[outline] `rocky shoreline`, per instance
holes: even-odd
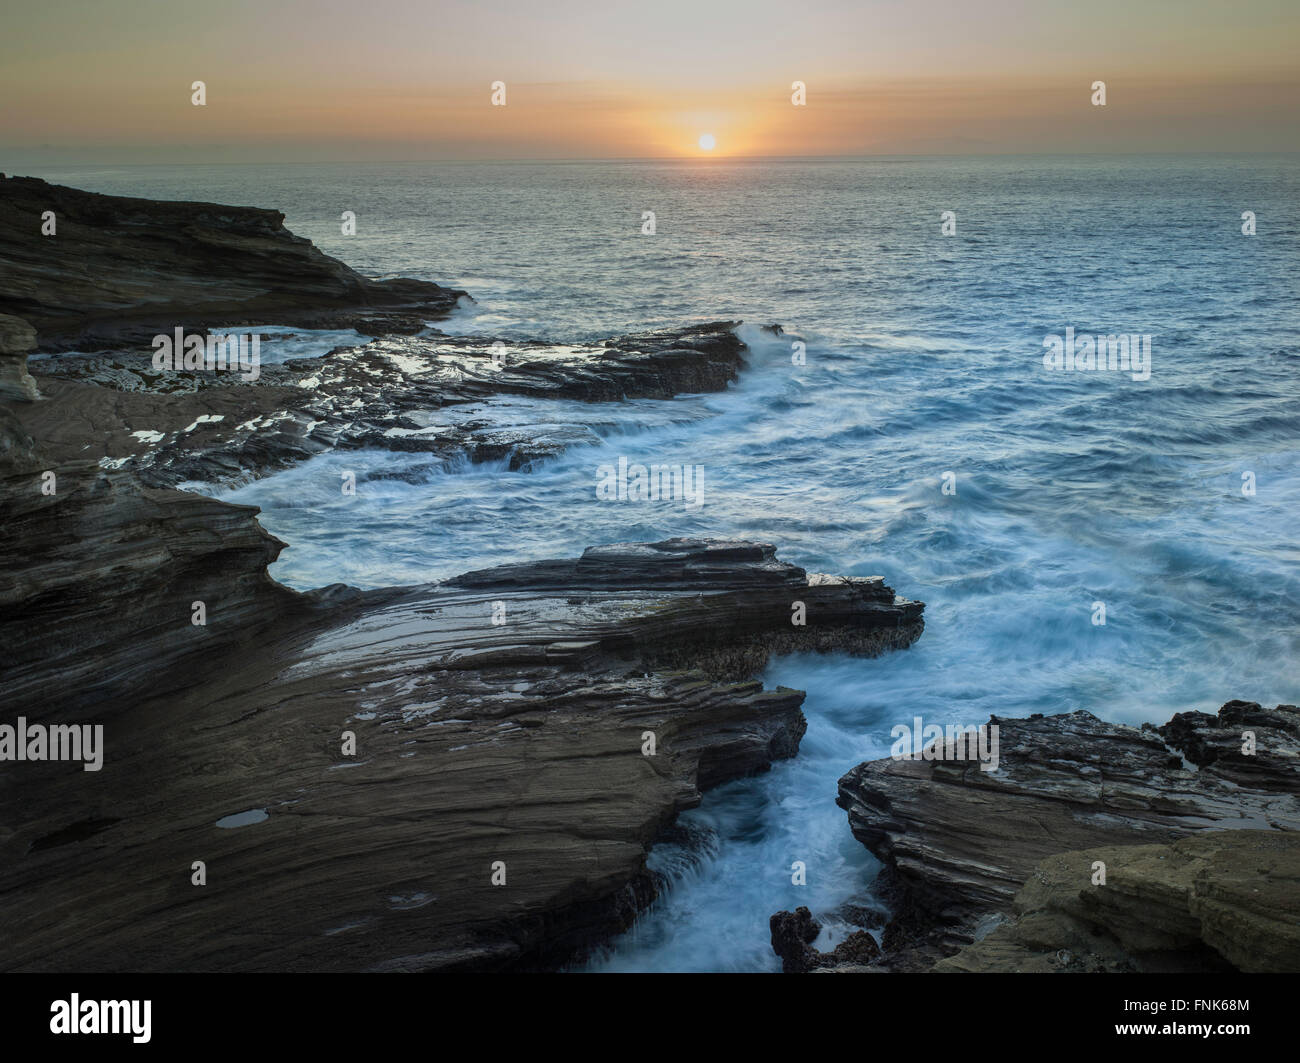
[[[8,714],[39,724],[103,724],[106,748],[102,770],[61,763],[0,764],[0,891],[7,900],[0,970],[65,970],[553,970],[575,962],[630,925],[658,889],[645,861],[651,847],[708,789],[795,755],[804,730],[803,693],[757,681],[771,655],[801,650],[874,655],[907,648],[923,632],[923,607],[875,579],[814,574],[780,560],[773,544],[688,538],[587,547],[578,557],[508,565],[418,586],[365,591],[339,584],[300,594],[267,573],[284,544],[259,526],[256,511],[181,489],[185,484],[235,485],[332,450],[375,449],[528,468],[571,447],[595,445],[603,404],[726,389],[747,365],[734,320],[568,345],[443,335],[436,327],[467,293],[424,281],[367,279],[288,231],[275,210],[108,197],[0,174],[0,491],[6,548],[0,556],[0,664]],[[1295,709],[1230,702],[1217,717],[1185,712],[1161,728],[1111,725],[1084,714],[1002,721],[1002,772],[942,761],[864,763],[839,781],[853,834],[885,863],[877,889],[893,908],[886,926],[869,920],[832,954],[814,950],[818,923],[806,909],[772,916],[772,942],[786,970],[1295,969],[1294,896],[1300,728]],[[258,377],[156,369],[149,337],[180,327],[205,333],[252,325],[355,330],[370,341],[261,367]],[[1107,887],[1079,880],[1097,859],[1113,870]],[[1265,896],[1239,877],[1264,862]],[[1237,754],[1245,729],[1256,735],[1258,754]],[[57,216],[57,236],[40,235],[45,211]],[[552,399],[583,406],[558,417]]]
[[[175,489],[181,481],[239,482],[328,450],[365,447],[527,463],[596,440],[582,425],[493,419],[502,396],[598,403],[726,388],[745,364],[733,321],[565,347],[445,337],[430,327],[455,301],[431,284],[415,319],[373,315],[374,302],[403,303],[416,283],[392,283],[393,299],[286,232],[274,212],[128,201],[10,180],[0,190],[20,212],[50,200],[63,218],[58,245],[4,243],[11,273],[0,296],[9,373],[40,343],[100,344],[97,354],[46,358],[0,408],[0,487],[6,507],[0,652],[8,698],[30,723],[102,723],[107,747],[101,771],[54,763],[7,764],[0,774],[7,923],[0,968],[32,970],[548,970],[574,961],[628,925],[657,889],[644,861],[651,845],[707,789],[795,754],[804,729],[801,691],[764,689],[754,678],[771,653],[800,649],[874,654],[908,646],[922,631],[921,605],[896,596],[881,580],[816,576],[778,560],[771,545],[687,539],[589,548],[579,558],[508,566],[422,586],[363,592],[340,585],[297,594],[266,574],[283,545],[257,525],[255,510]],[[300,322],[319,301],[331,302],[329,323],[367,330],[373,342],[265,368],[259,379],[155,370],[138,337],[171,328],[170,314],[221,329],[242,318]],[[223,299],[187,304],[188,280],[160,292],[174,263],[164,255],[138,278],[115,276],[87,290],[64,282],[72,263],[37,252],[93,256],[109,247],[142,263],[177,231],[198,233],[214,293],[260,272],[268,289],[245,314]],[[100,313],[134,284],[154,286],[154,304],[117,317]],[[254,269],[236,269],[217,248],[252,246]],[[53,280],[63,285],[59,300],[30,295]],[[791,626],[793,602],[803,602],[806,625]]]
[[[1296,970],[1300,959],[1300,710],[1233,701],[1214,714],[1178,713],[1165,725],[1133,727],[1101,721],[1087,712],[989,721],[1000,729],[999,770],[985,772],[968,759],[882,760],[861,764],[840,779],[837,803],[847,811],[850,830],[885,864],[875,885],[894,910],[872,962],[887,970],[1022,971]],[[792,912],[773,916],[773,945],[786,962],[804,969],[857,969],[863,962],[805,954],[787,930]]]
[[[810,634],[853,653],[904,647],[920,633],[920,606],[897,598],[877,580],[812,578],[755,544],[676,540],[590,549],[577,561],[495,570],[425,587],[309,595],[297,615],[188,670],[189,683],[159,696],[138,692],[98,704],[89,717],[105,723],[109,757],[95,779],[59,766],[27,765],[21,790],[10,771],[2,801],[21,828],[8,834],[0,885],[8,898],[5,967],[67,970],[410,970],[551,968],[573,960],[624,927],[655,894],[644,857],[677,812],[698,803],[702,791],[795,754],[804,729],[801,692],[714,676],[762,666],[767,654],[800,644],[788,630],[791,599],[807,603]],[[70,938],[53,949],[46,931],[50,910],[68,911]],[[256,809],[266,818],[235,830],[213,829],[224,816]],[[196,889],[188,880],[195,858],[206,863],[208,884]],[[671,668],[655,663],[668,650],[695,656]],[[498,860],[505,883],[492,884]]]

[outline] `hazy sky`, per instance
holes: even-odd
[[[0,41],[0,171],[11,158],[78,162],[701,156],[699,136],[712,133],[717,156],[842,155],[897,153],[1159,151],[1291,151],[1300,146],[1300,0],[641,0],[347,0],[10,0]],[[807,107],[791,106],[791,81],[807,83]],[[491,82],[507,83],[507,106],[490,106]],[[1090,105],[1092,81],[1106,81],[1107,107]],[[207,106],[192,106],[190,85],[206,81]]]

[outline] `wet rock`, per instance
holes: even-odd
[[[168,667],[164,642],[191,638],[188,586],[151,591],[157,628],[140,629],[122,603],[121,637],[143,667],[121,673],[122,685],[72,712],[87,675],[57,659],[44,676],[28,661],[23,698],[36,716],[105,722],[105,763],[91,786],[64,765],[29,764],[0,774],[0,800],[10,832],[0,835],[0,889],[8,899],[0,968],[54,970],[432,970],[553,968],[579,957],[629,924],[656,892],[645,856],[680,811],[698,804],[705,790],[795,754],[804,730],[801,692],[656,664],[669,649],[686,653],[704,632],[753,662],[765,659],[767,639],[789,628],[792,595],[806,602],[808,627],[890,632],[890,645],[904,645],[920,633],[920,604],[892,598],[881,582],[807,575],[762,544],[683,539],[597,548],[575,559],[490,570],[438,584],[363,593],[336,587],[291,598],[269,624]],[[249,512],[165,490],[115,507],[148,506],[163,529],[175,507],[205,502],[254,527]],[[221,544],[206,528],[214,516],[197,514],[187,536],[161,534],[160,542]],[[218,819],[260,808],[267,818],[233,829],[216,828]],[[70,531],[54,545],[69,569],[77,549]],[[191,885],[191,862],[206,861],[208,886]],[[209,605],[209,628],[225,625],[219,593]],[[110,820],[102,832],[62,834],[77,824]],[[232,572],[250,559],[234,544],[226,550]],[[70,844],[32,849],[37,838],[75,836]],[[46,932],[54,910],[66,931],[55,943]],[[14,626],[0,640],[24,638]]]
[[[821,932],[821,926],[812,916],[809,908],[799,907],[793,912],[784,911],[774,914],[770,919],[771,942],[774,951],[782,961],[783,973],[789,974],[813,972],[819,970],[841,970],[866,968],[880,956],[880,950],[874,938],[865,931],[853,932],[831,952],[821,952],[811,946]]]
[[[593,415],[556,419],[552,399],[593,403],[721,390],[737,378],[745,348],[727,321],[572,346],[447,337],[426,329],[463,294],[419,281],[369,281],[290,233],[276,211],[107,197],[0,175],[0,312],[34,324],[45,350],[84,349],[33,361],[46,401],[31,403],[19,371],[0,406],[0,500],[6,514],[0,572],[0,656],[6,699],[34,721],[105,725],[102,770],[32,760],[0,772],[0,891],[6,898],[0,970],[466,970],[552,968],[574,960],[632,922],[658,888],[645,863],[650,846],[707,789],[794,755],[805,730],[801,693],[754,680],[772,652],[839,650],[870,655],[907,646],[922,632],[921,604],[898,597],[881,579],[819,576],[779,561],[768,544],[687,539],[592,548],[580,557],[468,574],[444,583],[366,592],[338,585],[299,595],[274,583],[265,570],[283,545],[256,524],[256,511],[173,489],[184,480],[235,483],[331,449],[379,447],[443,459],[507,460],[514,469],[595,440]],[[178,326],[194,332],[256,324],[355,329],[377,341],[239,374],[155,369],[150,337]],[[6,353],[26,354],[32,335],[15,324],[3,332]],[[805,602],[807,626],[791,628],[792,601]],[[45,210],[57,216],[57,235],[38,235]]]
[[[1104,722],[1085,712],[1024,719],[993,718],[1000,729],[1000,769],[986,773],[969,761],[881,760],[860,765],[840,779],[838,803],[846,809],[853,834],[886,864],[877,885],[896,911],[883,942],[896,969],[923,969],[969,943],[1010,910],[1022,883],[1047,856],[1104,846],[1169,845],[1186,836],[1216,830],[1295,831],[1300,828],[1300,719],[1294,705],[1267,710],[1253,703],[1230,702],[1217,714],[1180,714],[1163,727],[1132,727]],[[1244,730],[1254,732],[1255,753],[1241,754]]]
[[[37,715],[48,708],[71,712],[151,683],[182,680],[174,672],[182,663],[254,635],[261,627],[280,621],[299,596],[272,580],[265,570],[285,545],[257,524],[255,507],[230,505],[192,493],[144,487],[130,473],[107,471],[90,462],[49,464],[36,447],[0,473],[0,502],[5,514],[5,550],[0,551],[0,665],[7,703]],[[195,624],[195,603],[203,603],[204,623]]]
[[[812,917],[808,907],[799,907],[794,912],[782,911],[770,916],[771,943],[774,951],[782,961],[784,974],[804,973],[816,966],[819,954],[810,946],[819,934],[821,927]]]
[[[1158,730],[1168,743],[1182,752],[1189,762],[1199,767],[1213,767],[1216,776],[1230,780],[1248,789],[1294,790],[1297,778],[1296,750],[1300,748],[1300,716],[1292,706],[1280,706],[1270,710],[1254,702],[1230,701],[1215,715],[1197,712],[1177,714]]]
[[[870,929],[882,929],[888,920],[889,913],[881,908],[869,907],[860,904],[848,903],[843,905],[838,909],[837,914],[840,918],[853,925]]]
[[[737,378],[746,348],[733,331],[739,322],[726,321],[620,337],[601,344],[567,345],[516,343],[500,349],[494,339],[450,337],[391,337],[358,347],[340,348],[325,357],[262,365],[256,382],[244,382],[238,374],[157,370],[144,352],[44,359],[33,365],[48,401],[20,412],[26,430],[44,441],[55,461],[89,457],[116,468],[129,468],[154,487],[199,480],[227,484],[247,481],[328,450],[371,448],[426,453],[444,460],[507,461],[512,469],[524,468],[573,447],[600,443],[589,423],[602,417],[595,409],[580,422],[557,419],[548,398],[595,403],[721,390]],[[537,400],[521,412],[511,399]],[[96,426],[87,453],[86,422]]]

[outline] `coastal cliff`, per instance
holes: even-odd
[[[415,332],[449,312],[465,292],[414,279],[378,281],[364,277],[284,227],[284,214],[274,210],[184,201],[175,202],[96,194],[28,177],[0,176],[0,313],[29,321],[44,349],[92,349],[96,346],[142,340],[180,324],[192,329],[253,323],[295,324],[301,327],[379,327],[388,332]]]

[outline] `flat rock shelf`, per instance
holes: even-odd
[[[795,754],[805,727],[799,690],[767,690],[751,677],[774,651],[829,648],[870,655],[909,645],[922,631],[922,605],[899,597],[879,579],[809,576],[763,544],[685,539],[588,549],[580,559],[505,567],[422,587],[366,592],[338,588],[303,598],[257,637],[188,660],[165,695],[139,691],[100,701],[90,715],[105,722],[106,763],[98,774],[39,764],[0,777],[0,800],[7,810],[0,887],[7,899],[3,968],[54,970],[413,970],[550,968],[570,962],[629,923],[655,895],[646,852],[679,811],[699,803],[702,791]],[[795,600],[805,602],[807,626],[790,625]],[[195,860],[206,865],[206,886],[190,882]],[[60,919],[60,941],[47,935],[52,911]],[[344,754],[347,731],[355,737],[355,755]]]

